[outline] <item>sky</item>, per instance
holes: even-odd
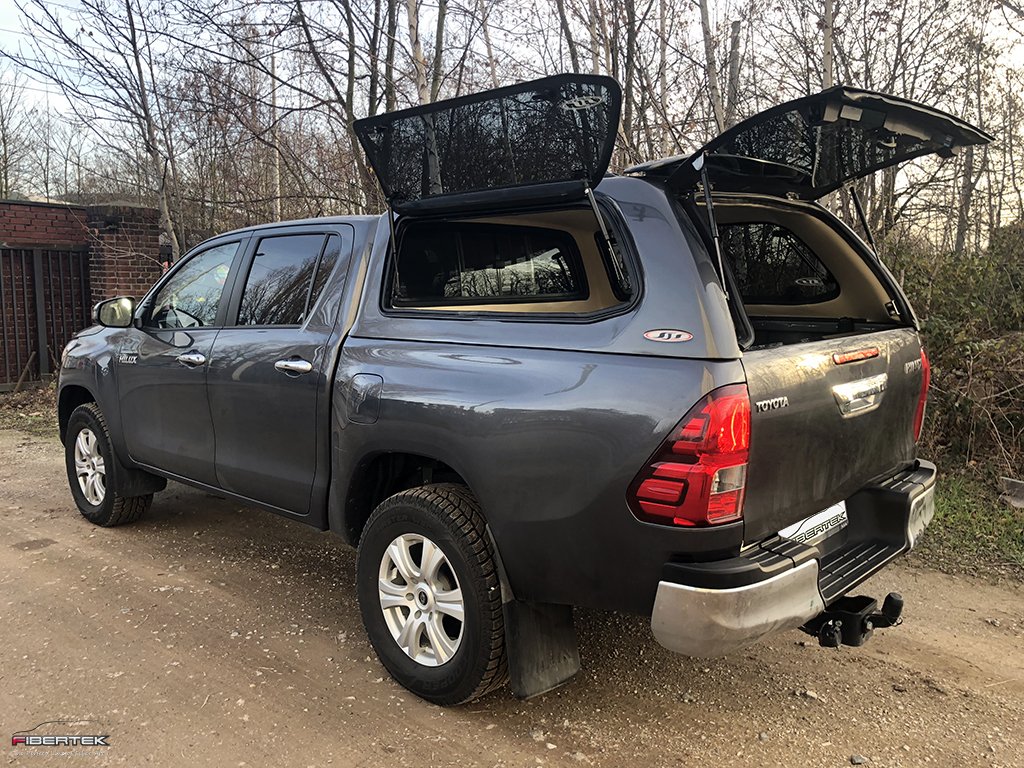
[[[31,40],[22,30],[21,14],[14,0],[0,0],[0,49],[16,52],[20,46],[27,52]],[[33,102],[44,102],[48,99],[51,107],[58,108],[64,101],[62,96],[54,91],[54,86],[41,83],[32,82],[25,85],[25,94],[27,99]],[[1024,67],[1024,44],[1015,33],[1003,29],[1007,43],[1003,53],[1012,65]],[[78,0],[47,0],[47,4],[59,8],[73,8],[78,4]],[[998,26],[1000,21],[997,14],[992,18]]]
[[[0,0],[0,47],[3,51],[16,53],[21,45],[22,51],[29,52],[30,39],[22,30],[21,13],[13,0]],[[55,91],[54,86],[42,83],[28,82],[24,84],[26,100],[35,103],[46,103],[48,99],[51,106],[58,106],[64,102],[63,97]],[[76,0],[58,0],[58,4],[74,7]]]

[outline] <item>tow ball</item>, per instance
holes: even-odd
[[[891,592],[886,596],[880,612],[878,609],[878,600],[867,596],[850,596],[841,598],[829,606],[827,610],[801,627],[802,631],[817,637],[821,646],[834,648],[843,645],[858,647],[864,644],[872,635],[875,629],[891,627],[902,623],[901,617],[904,605],[903,597],[899,593]]]

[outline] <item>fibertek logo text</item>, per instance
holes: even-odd
[[[13,735],[12,740],[12,746],[49,747],[110,746],[107,740],[110,735]]]

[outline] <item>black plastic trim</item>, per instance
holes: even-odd
[[[865,487],[847,500],[849,522],[844,545],[825,551],[819,547],[776,536],[764,540],[742,552],[739,556],[710,562],[692,563],[668,562],[662,568],[662,581],[707,589],[728,589],[752,585],[769,579],[811,560],[819,561],[819,589],[826,605],[833,603],[908,549],[907,526],[913,501],[933,484],[936,471],[933,464],[919,460],[916,465],[876,484]]]
[[[739,556],[719,561],[700,563],[667,563],[662,568],[662,581],[709,589],[725,589],[746,586],[766,580],[794,568],[792,560],[767,549],[757,547]]]

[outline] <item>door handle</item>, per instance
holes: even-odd
[[[879,406],[887,386],[887,374],[883,373],[874,376],[855,381],[833,386],[832,390],[841,414],[845,417],[855,415],[873,410]]]
[[[313,364],[301,358],[296,358],[292,359],[280,360],[275,363],[276,369],[289,375],[305,374],[311,372],[313,368]]]
[[[176,360],[182,365],[186,367],[193,368],[200,366],[206,363],[206,357],[200,353],[195,351],[191,351],[177,356]]]

